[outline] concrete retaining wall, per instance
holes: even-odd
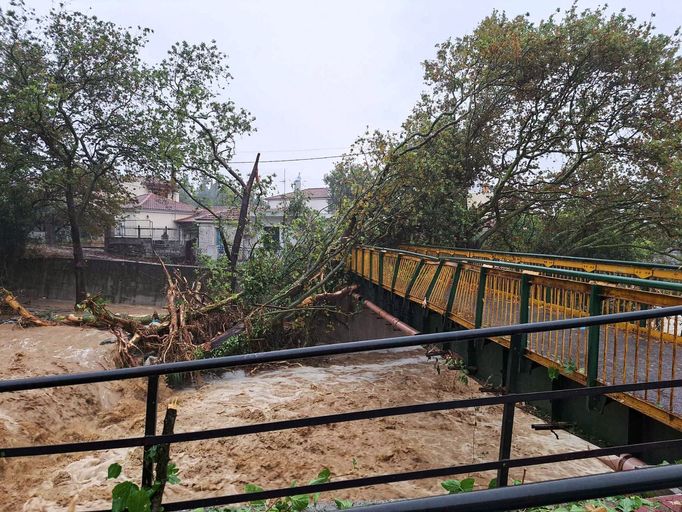
[[[161,306],[165,305],[165,289],[166,278],[162,268],[159,264],[145,262],[100,260],[87,260],[86,273],[87,289],[89,293],[102,295],[108,302]],[[21,297],[41,297],[64,300],[75,300],[75,283],[72,260],[64,258],[27,258],[18,261],[8,273],[2,285],[8,288]],[[197,274],[198,267],[178,265],[166,265],[170,272],[178,268],[187,279],[193,280]]]

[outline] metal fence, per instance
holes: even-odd
[[[111,237],[116,238],[136,238],[158,240],[178,241],[182,240],[182,230],[177,228],[159,227],[154,227],[152,222],[148,220],[146,221],[143,220],[139,221],[129,220],[119,222],[111,232]]]
[[[350,270],[382,288],[440,314],[469,329],[572,318],[582,318],[603,314],[655,309],[682,304],[682,283],[657,281],[508,262],[454,257],[437,257],[394,249],[361,247],[354,249],[349,262]],[[614,325],[530,334],[523,339],[521,349],[527,351],[527,357],[542,365],[562,371],[570,378],[582,384],[618,384],[673,379],[682,374],[682,351],[676,347],[682,342],[682,316],[621,322]],[[675,428],[682,429],[682,396],[673,389],[623,394],[621,398],[626,404]],[[510,346],[510,336],[497,336],[493,340],[506,347]]]
[[[562,256],[542,254],[510,252],[424,245],[415,245],[405,244],[400,246],[400,249],[432,256],[450,256],[530,264],[540,266],[570,270],[574,270],[657,280],[667,281],[682,282],[682,265],[651,263],[591,258]]]
[[[559,320],[415,336],[324,345],[202,360],[114,370],[0,381],[0,393],[7,393],[64,386],[71,386],[147,377],[146,412],[144,434],[136,437],[30,446],[0,448],[0,456],[9,458],[72,453],[123,448],[144,447],[145,452],[158,445],[222,438],[401,415],[498,405],[503,405],[498,458],[492,461],[356,478],[320,484],[174,502],[164,504],[164,511],[176,511],[200,507],[208,507],[301,494],[323,492],[412,480],[455,475],[478,471],[496,470],[498,487],[506,487],[510,468],[628,453],[645,453],[651,450],[682,448],[682,439],[651,442],[531,457],[511,458],[515,404],[547,400],[562,400],[645,391],[655,392],[682,386],[682,379],[538,392],[501,395],[373,409],[166,435],[156,435],[159,376],[171,374],[231,368],[240,366],[406,347],[508,337],[512,338],[506,375],[507,389],[514,390],[522,354],[521,341],[528,335],[644,321],[682,315],[682,305],[665,308]],[[682,486],[681,472],[675,472],[676,480],[671,477],[670,470],[656,478],[641,478],[627,489],[632,492],[649,489],[651,485],[670,486],[671,479]],[[497,489],[497,494],[489,495],[496,490],[474,493],[479,503],[498,510],[519,508],[517,501],[494,501],[502,489]],[[408,502],[387,505],[381,510],[450,510],[422,505],[412,508]],[[597,496],[613,487],[596,485],[586,497]],[[143,465],[142,481],[149,478],[149,469]],[[638,474],[643,475],[652,470],[639,470]]]

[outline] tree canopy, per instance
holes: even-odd
[[[410,241],[516,250],[539,250],[567,254],[627,255],[635,247],[669,250],[679,243],[682,221],[679,215],[682,177],[680,166],[682,68],[678,35],[658,34],[651,21],[641,23],[623,11],[609,15],[605,7],[580,11],[575,7],[535,24],[526,16],[511,17],[495,11],[478,25],[471,35],[441,43],[434,59],[424,62],[426,89],[404,124],[402,137],[393,137],[391,150],[365,144],[365,152],[385,153],[390,170],[384,178],[395,183],[395,196],[383,199],[388,217],[403,216],[384,239],[393,242]],[[357,157],[338,167],[329,177],[332,189],[348,188],[348,182],[358,182]],[[480,204],[472,204],[470,193],[483,185],[491,191]],[[382,166],[365,166],[366,173],[377,175]]]
[[[28,185],[39,195],[45,196],[68,220],[73,247],[76,276],[77,302],[85,298],[86,291],[81,234],[83,224],[88,222],[102,229],[109,225],[129,197],[122,185],[131,180],[145,165],[145,153],[140,151],[144,122],[141,93],[145,79],[139,53],[146,42],[147,29],[131,31],[91,16],[58,8],[40,16],[16,1],[11,7],[0,11],[0,120],[5,148],[12,147],[5,155],[14,155],[18,163],[4,167],[13,183],[30,178]],[[14,174],[28,165],[29,175]]]

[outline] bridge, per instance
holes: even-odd
[[[655,309],[682,304],[682,268],[669,265],[439,247],[406,245],[399,248],[357,247],[347,264],[363,286],[363,292],[404,321],[425,332],[493,327]],[[456,348],[470,369],[483,379],[489,378],[499,385],[509,381],[516,387],[513,391],[567,387],[645,383],[678,378],[682,372],[682,316],[662,318],[523,335],[515,343],[510,336],[495,336]],[[610,401],[585,411],[575,407],[570,411],[550,408],[546,411],[556,419],[569,420],[598,438],[613,442],[641,440],[643,436],[678,437],[682,426],[682,393],[671,388],[609,395]],[[509,353],[515,351],[522,355],[521,368],[507,369]],[[624,407],[604,407],[616,402]],[[670,428],[661,430],[655,421]]]

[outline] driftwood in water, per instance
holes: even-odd
[[[52,322],[41,319],[31,313],[23,306],[21,304],[12,293],[4,288],[0,288],[0,293],[3,298],[3,302],[19,315],[21,318],[21,322],[28,325],[41,326],[49,326],[56,325]]]

